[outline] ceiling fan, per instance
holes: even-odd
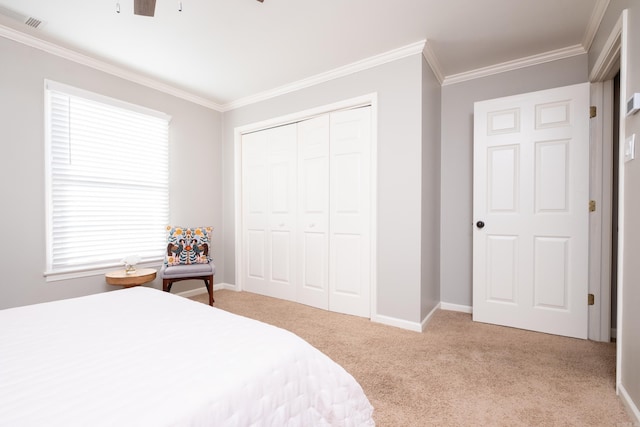
[[[134,0],[134,14],[144,16],[149,16],[153,17],[154,16],[156,0]],[[265,0],[256,0],[262,3]]]

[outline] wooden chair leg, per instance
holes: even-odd
[[[201,279],[204,281],[207,290],[209,295],[209,305],[212,306],[215,301],[214,299],[213,292],[214,283],[213,282],[213,275],[208,276],[203,276],[189,277],[168,279],[166,278],[163,279],[163,291],[167,292],[171,291],[172,284],[176,281],[186,280]]]
[[[214,301],[213,292],[213,275],[211,275],[204,279],[205,285],[209,294],[209,306],[213,306]]]

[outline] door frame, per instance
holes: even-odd
[[[622,318],[624,277],[623,279],[624,241],[624,157],[625,123],[624,114],[626,107],[625,102],[626,84],[628,33],[628,13],[625,8],[613,28],[589,76],[590,82],[603,82],[611,79],[619,68],[620,74],[620,112],[619,123],[612,124],[619,127],[619,140],[613,142],[618,144],[619,149],[618,194],[618,232],[617,287],[616,362],[616,392],[620,395],[621,387],[622,343],[622,335],[623,323]],[[603,315],[602,309],[599,316]]]
[[[595,296],[595,304],[589,307],[588,322],[588,338],[593,341],[610,342],[611,336],[611,290],[612,214],[613,130],[613,81],[610,79],[603,81],[592,82],[590,88],[590,99],[591,105],[596,107],[597,114],[590,122],[590,189],[589,194],[590,200],[596,201],[596,211],[590,212],[589,221],[589,293]]]
[[[234,128],[234,214],[235,224],[234,228],[235,238],[235,291],[242,291],[244,287],[242,276],[244,270],[242,228],[242,136],[245,134],[301,121],[325,114],[337,111],[369,106],[371,110],[371,121],[370,184],[371,193],[370,204],[370,263],[371,269],[370,292],[370,319],[377,319],[377,180],[377,149],[378,107],[377,92],[371,93],[325,105],[263,120]]]

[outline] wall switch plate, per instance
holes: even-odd
[[[624,149],[624,161],[627,162],[633,160],[635,157],[635,133],[630,136],[630,137],[626,139]]]

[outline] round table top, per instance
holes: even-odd
[[[140,285],[151,281],[156,278],[156,270],[152,268],[139,268],[134,271],[128,273],[123,269],[110,272],[105,275],[106,281],[108,284],[128,287]]]

